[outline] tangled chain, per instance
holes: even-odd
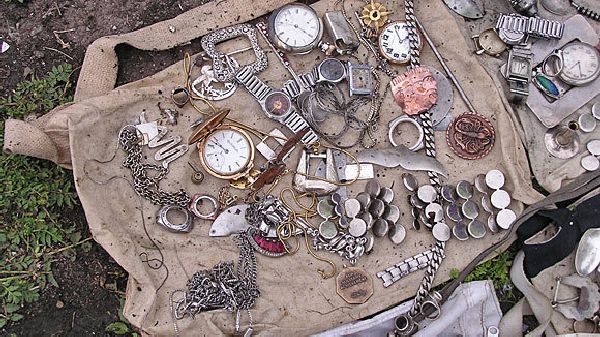
[[[123,162],[123,166],[131,171],[133,178],[133,185],[135,190],[138,194],[156,205],[176,205],[186,208],[190,201],[190,197],[182,188],[180,191],[172,193],[160,189],[159,182],[168,174],[168,169],[160,165],[142,163],[142,147],[140,144],[141,138],[134,126],[127,126],[121,130],[119,137],[119,142],[127,154],[127,156]],[[153,170],[158,173],[152,177],[148,175],[148,170]]]

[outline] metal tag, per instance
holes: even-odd
[[[355,164],[347,164],[345,167],[345,173],[346,181],[352,180],[356,178],[356,179],[361,180],[370,179],[374,178],[374,168],[372,164],[360,164],[360,172],[358,172],[359,165]]]
[[[485,12],[480,9],[476,3],[472,0],[443,0],[446,5],[452,10],[458,14],[464,17],[472,19],[478,19],[484,16]]]
[[[341,271],[336,279],[336,290],[339,296],[341,296],[347,303],[354,304],[361,304],[366,302],[373,294],[373,281],[369,274],[363,269],[355,267],[348,267]]]
[[[341,11],[333,11],[324,13],[324,22],[325,28],[329,36],[332,38],[337,49],[340,54],[350,53],[356,50],[360,44],[356,35],[352,30]]]

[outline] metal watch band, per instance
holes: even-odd
[[[295,111],[292,111],[289,115],[285,117],[282,123],[287,127],[294,133],[296,133],[306,128],[310,129],[303,137],[301,140],[302,144],[309,145],[313,143],[318,140],[318,136],[312,129],[309,125],[307,121]]]
[[[535,17],[526,17],[515,14],[501,14],[498,19],[496,25],[496,30],[505,30],[512,33],[520,33],[539,38],[553,38],[558,39],[562,38],[564,27],[563,23],[556,21],[548,20]]]
[[[235,78],[238,82],[246,87],[248,91],[256,100],[261,101],[265,99],[268,94],[272,91],[272,88],[270,87],[257,77],[256,77],[254,73],[250,67],[244,67],[235,74]]]
[[[423,252],[408,258],[401,262],[395,265],[377,273],[377,277],[383,280],[383,286],[387,288],[404,277],[413,272],[418,270],[427,268],[430,262],[433,258],[434,252],[430,249]]]
[[[303,87],[293,79],[286,81],[283,86],[282,91],[293,99],[297,98],[301,93],[305,91],[304,87],[305,88],[312,88],[316,85],[316,81],[314,73],[314,70],[309,73],[297,75],[299,79],[302,83]]]

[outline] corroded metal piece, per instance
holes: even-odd
[[[456,118],[449,127],[447,133],[447,143],[454,153],[461,158],[470,160],[483,158],[490,152],[494,145],[495,139],[495,131],[493,126],[489,120],[480,114],[470,112],[466,112]]]
[[[416,115],[430,109],[437,102],[437,88],[436,81],[431,71],[426,67],[415,67],[396,77],[391,82],[391,88],[395,100],[402,108],[404,113],[411,115]]]

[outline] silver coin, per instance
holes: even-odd
[[[334,211],[336,216],[342,216],[344,215],[344,211],[342,205],[338,204],[335,204]]]
[[[382,219],[376,219],[374,223],[372,228],[373,234],[377,237],[381,237],[385,236],[388,232],[389,228],[389,224],[386,220]]]
[[[488,194],[488,188],[486,184],[486,175],[484,174],[480,174],[476,176],[474,183],[475,187],[480,193],[484,194]]]
[[[444,242],[449,240],[450,238],[451,233],[450,229],[445,223],[439,222],[433,227],[432,232],[433,235],[436,240]]]
[[[466,180],[462,180],[457,183],[456,190],[458,196],[464,199],[468,199],[472,197],[473,193],[473,188],[471,184]]]
[[[591,112],[593,117],[600,120],[600,103],[596,103],[592,105]]]
[[[425,208],[427,205],[427,203],[418,198],[417,195],[414,194],[409,197],[409,201],[412,206],[416,208],[421,209]]]
[[[493,206],[491,202],[490,197],[487,195],[483,195],[481,199],[481,204],[485,211],[489,213],[493,213]]]
[[[486,174],[485,179],[487,186],[492,189],[495,190],[499,189],[503,187],[505,182],[505,177],[503,173],[501,171],[494,169],[495,170],[491,170]]]
[[[378,196],[380,192],[381,187],[379,181],[376,179],[370,179],[367,183],[365,189],[365,191],[369,194],[374,198]]]
[[[595,139],[597,140],[592,140],[588,142],[586,146],[588,151],[593,155],[596,156],[600,156],[600,140],[599,140]]]
[[[433,222],[437,223],[443,219],[443,209],[441,205],[437,203],[431,203],[425,208],[425,212],[426,218],[431,219],[433,219]]]
[[[423,224],[426,228],[431,229],[433,227],[433,223],[428,219],[425,216],[425,214],[420,214],[419,216],[419,220],[421,224]]]
[[[491,232],[495,233],[499,231],[499,228],[496,222],[496,220],[494,215],[493,213],[488,217],[487,222],[488,228],[489,228]]]
[[[586,156],[581,159],[581,165],[585,170],[589,171],[593,171],[597,170],[600,166],[600,162],[597,157],[591,155],[587,156]]]
[[[372,200],[371,195],[366,192],[360,192],[356,197],[356,198],[360,203],[362,211],[363,210],[369,209],[368,208]]]
[[[365,254],[370,254],[372,251],[374,246],[375,238],[373,234],[369,232],[365,235],[366,240],[365,245]]]
[[[399,207],[395,205],[387,205],[385,209],[383,214],[383,218],[389,221],[393,224],[396,224],[400,218],[401,214]]]
[[[332,200],[328,199],[323,199],[318,202],[317,207],[317,211],[320,216],[325,219],[328,219],[334,217],[335,215],[334,209],[336,205],[335,204]]]
[[[499,227],[503,229],[509,229],[516,219],[516,215],[515,212],[509,209],[503,209],[498,212],[498,213],[496,217],[496,222]]]
[[[405,240],[406,234],[406,229],[400,224],[395,224],[389,227],[388,236],[393,243],[398,244]]]
[[[343,198],[342,197],[338,192],[336,192],[331,195],[331,199],[336,205],[340,204]]]
[[[586,133],[588,133],[594,131],[596,127],[597,123],[596,118],[590,114],[586,113],[579,116],[578,121],[580,130]]]
[[[456,198],[455,199],[454,190],[453,186],[445,185],[441,187],[441,193],[440,193],[443,199],[450,203],[454,203]]]
[[[385,203],[381,200],[377,199],[373,199],[370,204],[369,207],[369,211],[373,217],[373,218],[377,219],[381,217],[385,209]]]
[[[330,240],[336,237],[338,233],[338,231],[335,223],[331,221],[327,220],[320,223],[319,228],[319,233],[324,239],[329,240]]]
[[[363,212],[359,217],[364,220],[367,225],[367,229],[371,229],[372,225],[373,227],[374,220],[372,216],[369,212]]]
[[[361,206],[359,201],[355,199],[351,198],[350,198],[345,201],[344,205],[346,213],[346,216],[350,218],[355,218],[359,213],[361,209]]]
[[[425,185],[420,187],[419,187],[417,191],[417,195],[420,200],[426,203],[430,203],[436,200],[437,196],[437,192],[435,188],[433,186],[429,185]]]
[[[467,230],[467,226],[461,221],[460,221],[453,227],[452,231],[454,235],[458,240],[463,241],[467,240],[469,237],[468,231]]]
[[[464,216],[469,219],[473,220],[474,219],[479,215],[479,211],[478,207],[476,203],[470,200],[466,200],[468,201],[464,202],[461,208]]]
[[[405,187],[411,192],[412,192],[416,191],[418,187],[418,183],[415,177],[411,174],[407,173],[403,173],[402,176],[403,182]]]
[[[486,232],[486,225],[482,222],[478,220],[472,220],[469,224],[467,228],[469,233],[473,238],[478,239],[482,238],[485,236]]]
[[[338,220],[338,225],[339,223],[340,228],[345,229],[347,229],[349,225],[348,218],[347,218],[344,216],[340,216]]]
[[[458,205],[454,203],[447,205],[446,212],[446,214],[448,218],[455,222],[458,222],[462,220],[462,217],[460,209]]]
[[[378,199],[383,200],[384,202],[389,204],[389,203],[393,202],[394,197],[395,195],[394,191],[390,188],[384,187],[383,189],[382,187],[378,196]]]
[[[364,220],[363,220],[359,218],[355,218],[350,221],[348,230],[349,234],[355,237],[361,237],[365,234],[367,230],[367,226]]]
[[[511,201],[510,195],[505,191],[500,189],[491,194],[491,201],[492,205],[498,209],[503,209],[509,206]]]

